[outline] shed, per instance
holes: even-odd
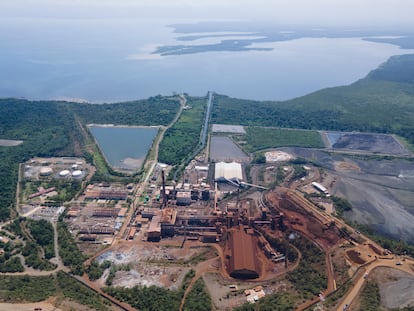
[[[231,232],[229,241],[230,245],[231,255],[229,263],[229,272],[232,277],[240,279],[251,279],[258,278],[260,270],[259,265],[256,254],[257,248],[255,244],[253,236],[246,233],[243,229],[239,229],[239,230]]]
[[[229,163],[223,162],[219,162],[215,164],[215,179],[216,181],[237,180],[243,180],[242,168],[240,163],[233,162]]]

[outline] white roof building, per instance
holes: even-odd
[[[239,125],[233,125],[217,124],[213,124],[212,127],[212,132],[234,133],[241,134],[246,134],[244,127]]]
[[[316,182],[312,182],[312,186],[314,187],[321,192],[326,193],[327,195],[328,191],[327,188],[326,188],[322,185]]]
[[[233,162],[229,163],[221,162],[219,162],[215,164],[215,180],[217,181],[234,180],[243,180],[242,167],[240,163]]]

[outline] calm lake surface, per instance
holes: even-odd
[[[151,146],[153,141],[157,134],[159,128],[139,127],[112,127],[90,126],[89,128],[106,158],[112,167],[130,170],[138,170],[141,166]]]
[[[260,33],[257,29],[248,33],[245,28],[238,30],[236,26],[225,31],[216,28],[209,32],[202,32],[195,26],[186,26],[185,31],[169,26],[184,21],[148,19],[104,19],[0,18],[0,82],[0,97],[22,97],[32,99],[51,99],[84,100],[94,102],[110,102],[145,98],[159,94],[169,95],[173,92],[186,92],[192,95],[205,95],[209,90],[235,97],[264,100],[281,100],[300,96],[325,87],[349,84],[361,78],[393,55],[409,53],[395,45],[365,41],[360,37],[335,37],[315,36],[304,33],[286,40],[280,38],[268,40],[269,28]],[[157,51],[172,47],[176,53],[167,55]],[[269,29],[283,37],[293,32]],[[231,48],[227,49],[217,48],[220,44]]]

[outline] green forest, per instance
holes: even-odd
[[[177,97],[164,97],[160,95],[143,100],[109,104],[79,104],[71,103],[69,104],[71,109],[85,124],[89,124],[93,123],[98,124],[138,125],[166,125],[170,123],[178,111],[179,107],[179,102]]]
[[[32,102],[24,100],[10,99],[0,100],[0,139],[17,139],[25,141],[20,145],[15,147],[0,147],[0,156],[2,160],[0,163],[0,200],[0,220],[4,220],[8,218],[10,214],[10,210],[14,203],[15,191],[17,182],[18,168],[19,163],[26,161],[35,156],[68,155],[80,155],[79,147],[82,143],[82,138],[76,125],[74,114],[70,111],[65,103],[43,101],[39,102]]]
[[[23,217],[19,217],[5,227],[6,229],[18,236],[23,241],[17,241],[14,237],[4,245],[4,253],[0,257],[0,272],[21,272],[25,270],[20,260],[19,256],[23,256],[26,266],[41,270],[53,270],[57,266],[49,261],[51,258],[55,257],[54,242],[54,231],[51,223],[45,220],[39,220],[27,219]]]
[[[195,150],[200,141],[200,137],[202,125],[204,119],[206,102],[206,98],[202,97],[203,98],[190,98],[187,103],[187,106],[192,108],[183,110],[182,114],[175,124],[165,132],[164,138],[160,145],[159,156],[159,161],[165,163],[173,165],[179,164],[184,159]]]

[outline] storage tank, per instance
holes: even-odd
[[[68,170],[63,170],[59,172],[59,176],[62,177],[66,177],[70,175],[70,171]]]
[[[82,176],[82,171],[80,170],[76,170],[72,172],[72,176],[75,178],[78,178]]]
[[[40,170],[40,176],[47,176],[51,175],[53,171],[51,167],[42,167]]]

